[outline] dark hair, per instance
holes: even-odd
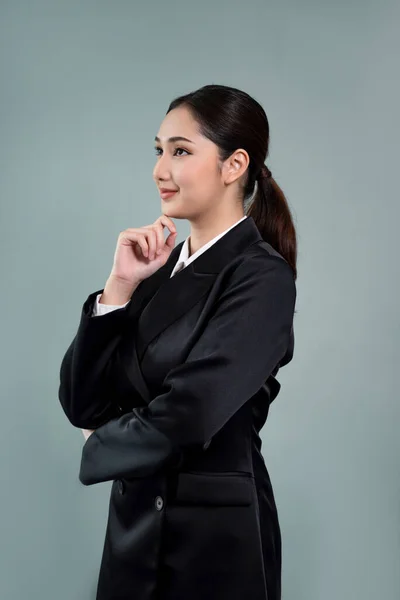
[[[292,267],[295,280],[297,276],[297,247],[296,232],[288,204],[283,192],[264,163],[269,150],[269,124],[265,111],[259,103],[246,93],[236,88],[220,85],[210,84],[176,98],[169,105],[167,113],[176,108],[183,106],[189,110],[198,124],[201,135],[211,140],[219,148],[219,158],[223,163],[237,148],[243,148],[249,155],[250,161],[242,190],[244,205],[249,204],[244,213],[253,218],[262,236],[288,263]],[[253,198],[256,181],[257,189]]]

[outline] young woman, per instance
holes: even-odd
[[[276,372],[292,359],[294,347],[293,321],[296,297],[296,233],[285,196],[264,163],[269,144],[269,124],[263,108],[244,91],[221,85],[209,85],[173,100],[156,136],[156,161],[153,176],[161,195],[161,216],[151,225],[123,230],[118,237],[113,266],[105,287],[90,294],[83,305],[78,330],[63,359],[60,372],[59,400],[69,421],[86,435],[78,479],[85,485],[112,480],[107,526],[97,590],[97,600],[277,600],[281,598],[281,535],[273,491],[262,453],[259,433],[266,420],[270,405],[280,390]],[[189,220],[190,235],[175,247],[176,229],[172,218]],[[164,226],[171,232],[164,241]]]

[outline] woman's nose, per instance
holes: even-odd
[[[156,182],[168,181],[171,180],[171,173],[169,168],[166,162],[162,164],[158,163],[157,164],[153,171],[153,177]]]

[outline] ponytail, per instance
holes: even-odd
[[[247,216],[251,216],[254,220],[264,240],[271,244],[276,251],[281,254],[292,268],[295,280],[297,277],[297,245],[296,232],[291,213],[287,200],[282,190],[273,177],[270,170],[264,165],[256,178],[257,184],[257,190],[255,195],[247,212]]]

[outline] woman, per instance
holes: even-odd
[[[161,193],[162,215],[150,226],[126,229],[119,235],[111,273],[104,288],[89,295],[83,306],[79,327],[61,365],[59,399],[70,422],[86,434],[78,479],[85,485],[112,480],[108,519],[97,591],[97,600],[243,600],[278,600],[281,596],[281,537],[273,491],[261,450],[259,432],[281,387],[275,377],[279,369],[292,359],[294,344],[293,324],[296,296],[296,234],[284,195],[263,162],[268,153],[269,127],[264,110],[252,97],[233,87],[209,85],[172,101],[156,137],[157,161],[152,175]],[[189,220],[190,236],[175,247],[176,231],[172,218]],[[164,242],[164,226],[171,231]]]

